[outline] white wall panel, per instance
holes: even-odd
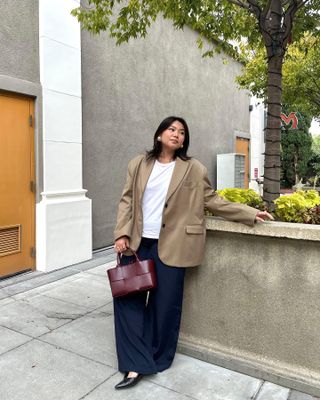
[[[42,228],[37,233],[37,241],[40,245],[37,251],[37,269],[41,271],[50,271],[80,262],[92,258],[91,213],[91,200],[85,198],[72,201],[57,197],[56,199],[45,198],[41,203],[37,205],[38,223]]]
[[[44,88],[53,90],[81,97],[81,54],[79,50],[64,44],[55,41],[45,37],[41,37],[40,40],[40,47],[42,50],[41,55],[42,59],[41,66],[41,82]]]
[[[48,90],[43,90],[43,97],[44,129],[45,139],[50,140],[81,143],[82,141],[82,125],[81,121],[82,117],[81,115],[82,109],[81,102],[81,98]]]
[[[82,144],[57,142],[48,141],[46,144],[46,157],[45,161],[46,165],[45,171],[46,191],[59,191],[78,190],[82,188]]]
[[[74,0],[40,0],[40,19],[39,23],[41,34],[41,36],[45,36],[68,45],[76,48],[80,50],[80,32],[77,20],[70,14],[71,10],[79,6],[79,3]]]

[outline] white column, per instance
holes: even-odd
[[[74,17],[70,16],[70,11],[79,5],[79,1],[73,0],[39,0],[40,67],[40,76],[43,92],[43,164],[44,190],[41,194],[41,202],[37,205],[36,226],[37,270],[50,271],[92,258],[92,231],[91,200],[86,197],[86,191],[82,186],[82,121],[81,98],[81,55],[80,26]]]
[[[250,113],[250,125],[251,147],[251,155],[250,166],[251,170],[250,172],[251,180],[248,186],[253,189],[260,194],[262,194],[262,190],[263,188],[261,184],[259,185],[255,179],[263,180],[264,168],[264,155],[263,155],[265,147],[264,138],[265,109],[265,107],[262,99],[251,97],[250,102],[252,109]]]

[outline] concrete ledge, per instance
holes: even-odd
[[[204,260],[200,268],[187,268],[179,350],[184,353],[234,370],[320,397],[320,260],[320,226],[273,222],[257,224],[252,228],[236,223],[210,217],[207,220],[207,236]]]
[[[224,220],[217,217],[206,217],[206,230],[238,233],[259,236],[282,237],[282,238],[299,239],[315,241],[320,241],[320,225],[314,225],[295,223],[290,223],[274,221],[260,223],[256,223],[253,227],[249,227],[243,224],[241,224]]]

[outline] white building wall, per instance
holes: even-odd
[[[250,168],[250,178],[249,187],[255,190],[257,193],[262,194],[262,184],[257,183],[260,181],[263,181],[264,167],[264,156],[263,154],[265,150],[264,136],[265,116],[265,108],[264,104],[262,100],[255,97],[250,98],[250,105],[252,106],[252,110],[250,114],[250,118],[251,152],[250,159],[251,157]]]
[[[70,16],[70,11],[79,5],[79,1],[73,0],[39,0],[40,78],[43,90],[43,165],[44,189],[41,195],[41,200],[37,207],[36,225],[37,253],[37,270],[49,271],[92,258],[91,200],[86,197],[86,191],[82,186],[82,121],[81,98],[81,55],[80,26],[74,17]]]

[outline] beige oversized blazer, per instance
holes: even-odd
[[[253,226],[257,210],[245,205],[230,202],[225,200],[214,192],[209,181],[206,168],[196,159],[192,159],[185,161],[177,158],[166,198],[162,216],[162,224],[158,244],[158,253],[162,262],[168,266],[187,267],[200,265],[203,258],[206,233],[204,215],[205,207],[217,215],[233,221],[237,221]],[[114,233],[115,240],[123,236],[128,236],[130,240],[130,246],[133,250],[137,250],[141,240],[143,223],[142,204],[142,198],[146,185],[154,164],[153,160],[147,161],[145,155],[140,155],[129,162],[126,182],[119,205],[116,225]]]

